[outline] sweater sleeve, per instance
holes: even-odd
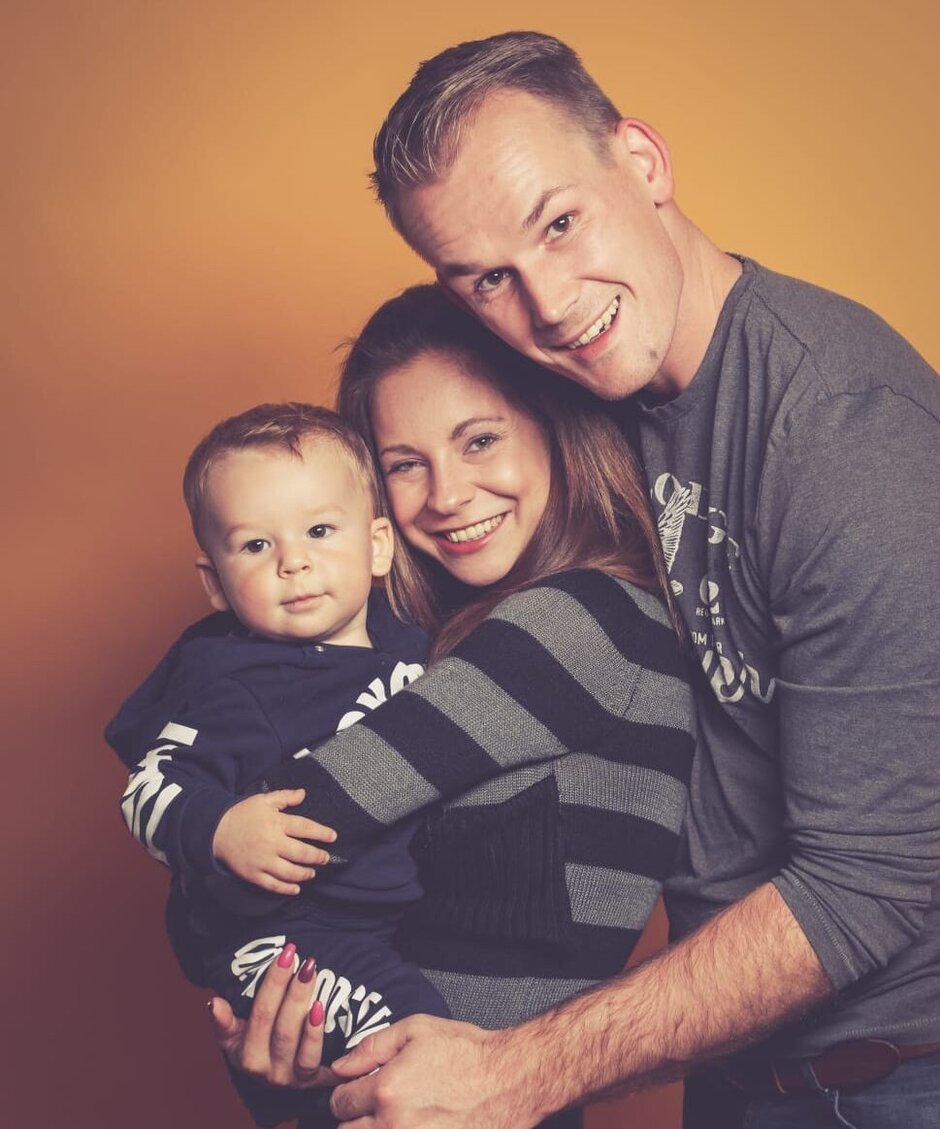
[[[280,739],[253,696],[237,680],[219,679],[200,692],[198,703],[178,702],[169,721],[153,723],[153,733],[137,733],[138,748],[147,748],[145,755],[133,766],[120,805],[129,830],[151,855],[175,871],[206,875],[219,870],[212,853],[212,841],[221,816],[241,797],[247,780],[258,777],[266,765],[282,757]]]
[[[603,754],[619,720],[627,716],[650,669],[678,689],[686,711],[680,724],[687,736],[689,721],[681,649],[658,600],[595,570],[579,570],[560,574],[504,600],[450,655],[360,724],[331,738],[308,757],[279,766],[266,779],[271,787],[305,787],[308,795],[298,812],[335,826],[344,843],[372,834],[403,817],[520,766],[557,761],[572,749]],[[643,702],[666,728],[677,723],[674,703]]]
[[[940,496],[924,475],[940,446],[940,422],[922,407],[886,388],[833,398],[789,437],[772,474],[766,476],[762,499],[762,543],[768,546],[765,568],[779,640],[778,707],[789,858],[775,882],[810,941],[837,990],[884,965],[920,932],[940,871],[940,683],[937,656],[940,623]]]

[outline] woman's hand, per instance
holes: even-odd
[[[226,1001],[216,998],[210,1001],[209,1008],[216,1038],[225,1055],[236,1069],[271,1085],[303,1089],[334,1085],[337,1079],[331,1069],[320,1066],[323,1038],[324,1005],[318,1000],[311,1002],[317,967],[313,958],[305,959],[294,976],[295,946],[289,943],[269,968],[256,995],[249,1020],[237,1019]]]

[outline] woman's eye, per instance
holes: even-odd
[[[403,460],[390,465],[386,468],[384,472],[387,478],[396,475],[405,474],[417,467],[418,463],[414,460]]]
[[[263,551],[267,545],[267,541],[263,539],[254,539],[245,543],[242,547],[242,551],[251,554],[257,554]]]
[[[308,530],[308,536],[314,539],[320,539],[328,537],[333,531],[333,527],[323,524],[319,524],[312,527]]]
[[[499,286],[507,276],[508,272],[504,269],[498,269],[489,272],[478,279],[475,285],[476,292],[487,292],[492,290]]]
[[[548,227],[548,235],[556,237],[565,234],[570,230],[573,222],[573,216],[570,212],[555,219]]]
[[[498,440],[498,436],[491,434],[485,434],[476,437],[470,441],[469,448],[472,451],[479,451],[488,449]]]

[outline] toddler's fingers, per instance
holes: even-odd
[[[290,884],[297,884],[308,880],[315,876],[316,872],[315,868],[299,866],[284,858],[279,858],[267,868],[268,874],[279,881]]]
[[[283,822],[285,832],[293,838],[311,840],[315,842],[328,843],[334,842],[337,837],[335,830],[305,817],[296,815],[284,815]]]
[[[303,840],[290,837],[286,837],[281,845],[280,856],[298,865],[313,867],[329,864],[330,859],[329,853],[318,848],[311,846]]]
[[[295,882],[285,881],[270,873],[262,873],[249,880],[255,885],[269,892],[281,895],[296,895],[300,893],[300,886]]]
[[[281,811],[288,807],[296,806],[303,801],[305,794],[304,789],[283,789],[262,793],[264,797],[272,806]]]

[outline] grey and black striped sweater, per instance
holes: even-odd
[[[629,584],[587,569],[561,573],[505,600],[451,654],[363,721],[331,738],[306,758],[279,766],[267,779],[271,787],[305,787],[308,798],[294,812],[332,824],[339,832],[338,847],[367,838],[411,812],[434,805],[417,845],[426,897],[406,924],[402,939],[403,952],[425,969],[458,1018],[493,1028],[517,1023],[622,968],[651,911],[673,862],[683,817],[693,749],[693,708],[680,646],[659,600]]]

